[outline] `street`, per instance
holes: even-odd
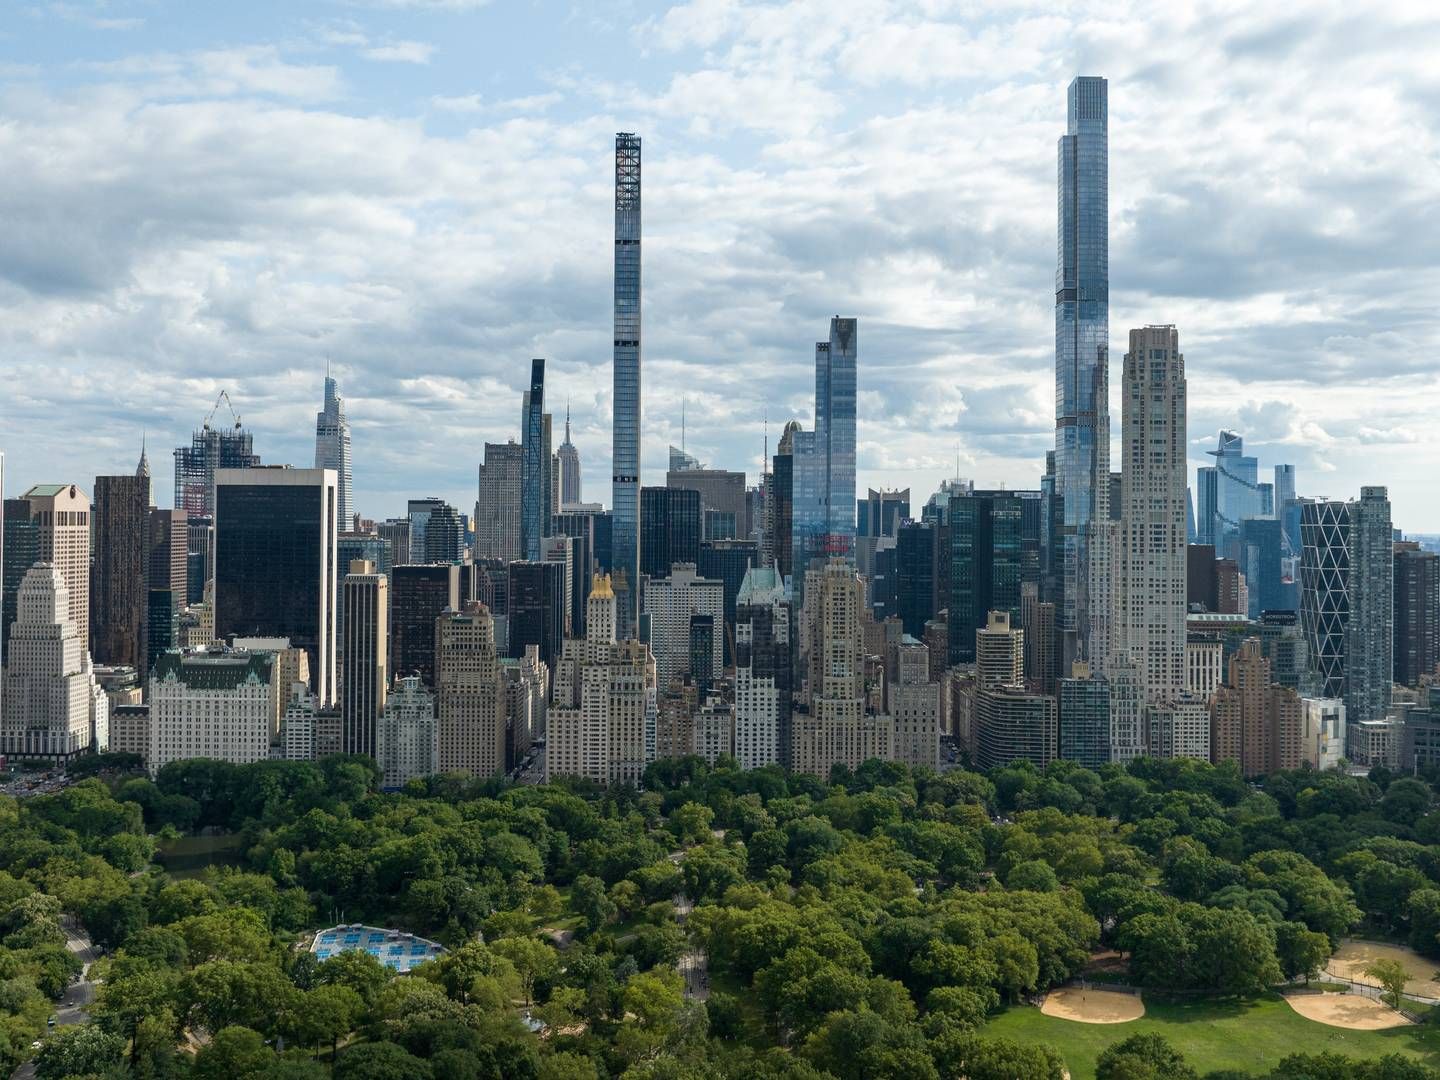
[[[88,1006],[94,1002],[96,984],[87,977],[97,956],[88,936],[78,929],[78,925],[70,916],[63,916],[62,927],[66,935],[66,948],[82,962],[82,972],[78,980],[70,984],[60,1002],[55,1006],[56,1030],[62,1027],[89,1023]],[[33,1063],[27,1062],[19,1067],[12,1075],[12,1080],[31,1080],[36,1075]]]
[[[678,966],[685,983],[684,994],[688,999],[704,1002],[709,998],[708,961],[706,954],[699,950],[686,951],[681,957]]]

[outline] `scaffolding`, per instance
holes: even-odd
[[[251,468],[260,466],[260,459],[253,451],[253,436],[243,428],[240,417],[235,411],[227,393],[222,390],[200,429],[193,432],[190,447],[176,447],[174,454],[175,466],[174,507],[186,511],[191,516],[214,517],[214,475],[217,468]],[[210,424],[222,401],[230,410],[234,425],[228,430],[218,430]]]

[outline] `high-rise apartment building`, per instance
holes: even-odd
[[[941,685],[929,678],[929,652],[923,643],[907,636],[894,647],[894,681],[888,691],[888,713],[892,717],[894,729],[893,758],[913,768],[938,769],[941,708]]]
[[[551,504],[551,479],[552,457],[544,409],[544,358],[532,359],[530,383],[522,401],[522,457],[520,515],[521,551],[524,559],[539,562],[541,541],[548,534],[553,508]]]
[[[1023,686],[1024,631],[1012,626],[1010,615],[1007,611],[990,611],[986,626],[975,632],[975,656],[977,680],[981,689]]]
[[[435,620],[447,609],[460,610],[459,567],[451,564],[407,564],[392,567],[389,582],[390,615],[389,624],[389,659],[388,674],[394,679],[417,675],[427,687],[435,687]]]
[[[524,449],[514,441],[507,443],[486,443],[484,447],[484,461],[479,467],[479,485],[476,518],[476,558],[492,558],[510,562],[522,557],[521,532],[521,495]]]
[[[1067,130],[1058,143],[1058,235],[1055,304],[1056,368],[1056,442],[1055,493],[1063,502],[1063,523],[1058,542],[1063,578],[1058,612],[1062,644],[1061,669],[1066,670],[1074,659],[1090,659],[1090,644],[1097,627],[1107,636],[1110,572],[1105,530],[1098,528],[1109,518],[1108,311],[1108,120],[1107,81],[1099,76],[1074,78],[1068,89]]]
[[[170,761],[194,758],[211,758],[235,764],[247,764],[269,759],[272,738],[278,735],[278,693],[275,657],[270,653],[218,650],[186,655],[172,651],[160,657],[150,676],[149,702],[150,712],[149,745],[145,763],[153,776]]]
[[[1352,725],[1365,721],[1384,719],[1392,701],[1393,657],[1393,597],[1394,583],[1391,508],[1385,486],[1364,486],[1359,499],[1350,505],[1348,604],[1349,612],[1345,630],[1345,699],[1348,723]]]
[[[641,285],[642,260],[641,137],[622,131],[615,138],[614,231],[612,486],[613,539],[612,572],[622,579],[617,590],[622,600],[619,621],[620,632],[628,636],[638,627],[640,555],[640,464],[642,408]]]
[[[1111,760],[1110,733],[1110,684],[1103,678],[1092,677],[1087,665],[1077,661],[1073,666],[1070,677],[1058,680],[1057,706],[1058,710],[1058,754],[1061,759],[1073,761],[1087,768],[1097,769]]]
[[[661,578],[668,575],[676,563],[698,564],[701,539],[701,497],[698,491],[686,488],[646,487],[641,491],[641,543],[640,570],[648,578]]]
[[[461,771],[482,779],[506,771],[506,688],[495,643],[493,618],[484,606],[472,601],[459,611],[445,611],[436,621],[436,700],[438,740],[438,768],[440,772]]]
[[[352,500],[352,473],[350,428],[345,414],[343,400],[338,392],[337,381],[326,373],[322,409],[316,416],[315,468],[334,470],[337,480],[337,502],[341,532],[354,528],[353,518],[356,510]]]
[[[329,470],[260,467],[241,469],[220,469],[215,472],[215,637],[287,637],[291,645],[307,652],[313,694],[324,708],[333,703],[336,685],[336,660],[338,497],[335,472]]]
[[[976,762],[983,769],[997,768],[1018,760],[1028,761],[1038,769],[1043,769],[1056,759],[1058,751],[1058,716],[1055,696],[1036,693],[1019,687],[998,686],[990,689],[978,689],[974,696],[973,736]]]
[[[49,484],[32,487],[23,497],[28,504],[30,520],[35,524],[38,542],[37,560],[53,564],[65,582],[69,615],[80,637],[82,650],[88,655],[90,643],[91,504],[89,498],[74,484]]]
[[[147,536],[150,506],[151,480],[147,466],[131,475],[97,476],[94,489],[93,528],[94,556],[92,574],[90,650],[97,664],[143,667],[146,659],[143,652],[147,604]]]
[[[737,596],[735,622],[735,743],[737,760],[746,769],[775,764],[789,765],[791,748],[790,729],[793,700],[795,644],[791,606],[778,568],[753,566],[747,573]]]
[[[1148,741],[1145,751],[1149,756],[1161,759],[1185,758],[1204,761],[1211,760],[1211,722],[1210,708],[1204,700],[1183,693],[1174,698],[1145,705],[1143,709],[1145,731]]]
[[[888,761],[893,757],[894,727],[892,718],[868,708],[864,661],[866,653],[862,621],[865,587],[852,566],[842,558],[833,558],[808,570],[802,619],[805,624],[807,709],[792,717],[792,769],[827,778],[833,765],[842,764],[853,769],[872,757]]]
[[[346,753],[367,754],[377,758],[377,726],[385,708],[388,683],[389,585],[387,577],[371,561],[357,560],[350,563],[342,585],[343,633],[341,696],[342,750]]]
[[[1185,367],[1175,326],[1149,326],[1131,331],[1123,366],[1121,544],[1114,557],[1120,570],[1112,635],[1117,651],[1134,659],[1146,700],[1168,700],[1185,690],[1186,597],[1187,407]]]
[[[1422,550],[1413,540],[1394,544],[1394,682],[1402,686],[1418,687],[1423,676],[1435,676],[1440,662],[1440,553]]]
[[[644,611],[649,616],[650,644],[655,658],[657,685],[662,689],[668,688],[673,679],[687,675],[699,676],[691,667],[690,647],[692,631],[692,619],[696,616],[709,616],[712,628],[724,626],[724,605],[723,586],[720,581],[700,577],[693,563],[676,563],[668,575],[647,581],[644,598]],[[723,667],[723,639],[712,631],[710,638],[710,669],[703,674],[712,675]]]
[[[11,630],[0,704],[0,752],[10,758],[47,759],[62,763],[92,748],[103,751],[108,740],[108,703],[94,676],[84,642],[74,622],[67,586],[59,568],[45,560],[27,569],[16,594],[16,618]]]
[[[857,319],[832,317],[828,341],[816,343],[816,415],[815,448],[824,464],[825,538],[822,549],[826,555],[848,555],[853,553],[856,518],[857,416]]]
[[[571,439],[570,411],[567,403],[564,440],[556,451],[559,495],[555,508],[556,514],[565,507],[577,505],[582,502],[582,471],[578,451]]]
[[[388,695],[378,727],[376,742],[377,763],[382,770],[382,786],[388,789],[399,789],[411,779],[428,777],[438,772],[438,739],[434,697],[417,676],[397,679],[393,692]]]
[[[1056,607],[1054,603],[1040,599],[1040,583],[1029,583],[1022,587],[1021,612],[1021,628],[1024,635],[1024,670],[1027,684],[1043,693],[1054,694],[1059,674],[1056,652]]]
[[[1211,761],[1235,760],[1246,777],[1262,776],[1280,770],[1298,768],[1304,756],[1304,707],[1295,690],[1274,684],[1270,662],[1264,655],[1259,641],[1251,637],[1230,660],[1227,682],[1216,691],[1210,705]]]

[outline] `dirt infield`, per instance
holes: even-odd
[[[1381,1002],[1355,994],[1327,993],[1296,993],[1284,995],[1287,1002],[1296,1013],[1308,1019],[1331,1026],[1355,1030],[1376,1030],[1408,1025],[1410,1021]]]
[[[1395,960],[1405,967],[1410,977],[1405,990],[1407,995],[1431,998],[1440,997],[1440,983],[1433,981],[1432,977],[1440,966],[1405,947],[1362,941],[1345,941],[1327,963],[1326,969],[1330,974],[1368,985],[1378,985],[1378,981],[1363,974],[1364,968],[1377,959]]]
[[[1064,1019],[1090,1024],[1119,1024],[1142,1018],[1145,1011],[1140,995],[1112,991],[1069,989],[1050,991],[1041,1007],[1042,1013]]]

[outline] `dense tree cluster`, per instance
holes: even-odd
[[[1341,936],[1360,929],[1409,939],[1420,951],[1440,957],[1440,821],[1428,784],[1409,778],[1287,772],[1252,786],[1231,767],[1143,760],[1094,772],[1069,764],[935,775],[875,761],[819,779],[685,759],[655,763],[640,789],[573,784],[514,786],[445,775],[382,795],[369,759],[338,756],[316,763],[177,761],[154,777],[89,778],[59,793],[0,805],[0,1066],[22,1061],[78,964],[65,946],[64,920],[75,918],[106,951],[92,1026],[53,1033],[36,1057],[40,1077],[493,1078],[723,1077],[939,1080],[1062,1077],[1066,1065],[1052,1049],[987,1035],[986,1020],[999,1009],[1074,978],[1099,948],[1118,951],[1130,982],[1167,992],[1247,996],[1318,972]],[[398,927],[440,940],[448,954],[403,976],[356,952],[321,961],[300,945],[305,931],[343,921]],[[1169,1045],[1153,1036],[1117,1041],[1096,1065],[1110,1079],[1195,1075]],[[155,846],[195,832],[228,838],[230,854],[208,869],[169,873]],[[1271,1077],[1324,1080],[1342,1066],[1322,1057],[1288,1059]],[[1365,1072],[1353,1061],[1346,1076],[1431,1077],[1426,1071]],[[702,969],[708,1002],[684,992]]]

